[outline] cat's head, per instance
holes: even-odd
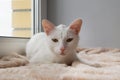
[[[52,23],[49,21],[45,19],[43,20],[42,21],[42,25],[45,32],[47,36],[48,44],[48,45],[53,52],[57,55],[63,55],[61,56],[68,55],[73,51],[75,50],[78,44],[79,40],[79,33],[81,28],[82,22],[82,20],[81,19],[77,19],[71,23],[68,27],[65,25],[61,25],[63,24],[56,26]]]

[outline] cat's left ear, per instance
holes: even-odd
[[[82,20],[81,19],[77,19],[71,23],[69,29],[73,30],[75,33],[76,34],[78,35],[81,29],[82,24]]]
[[[42,21],[42,25],[44,30],[47,35],[49,35],[50,32],[54,29],[55,25],[53,23],[46,19],[43,19]]]

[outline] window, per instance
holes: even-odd
[[[46,6],[47,0],[0,0],[0,45],[3,45],[1,46],[0,47],[0,53],[5,51],[12,52],[24,53],[25,51],[25,46],[27,42],[30,39],[27,37],[31,37],[34,34],[40,32],[42,30],[41,25],[41,20],[42,18],[46,18],[47,14],[46,16]]]
[[[12,24],[11,16],[12,12],[11,7],[11,1],[9,0],[0,0],[0,36],[11,36],[12,34],[13,27],[12,29],[11,24],[12,26],[11,22]]]
[[[41,26],[41,22],[40,24],[42,18],[46,18],[46,0],[0,0],[0,12],[1,10],[0,17],[0,36],[5,36],[20,37],[31,37],[33,33],[34,34],[41,31],[42,30]]]
[[[32,22],[31,19],[32,18],[31,13],[31,0],[0,0],[0,12],[1,10],[0,17],[1,17],[0,20],[0,36],[6,36],[21,37],[30,37],[31,35],[31,25],[32,27],[31,22]]]

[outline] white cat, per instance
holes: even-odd
[[[33,36],[27,44],[26,49],[27,56],[29,59],[31,63],[54,63],[52,62],[63,63],[70,64],[74,61],[79,59],[77,57],[76,54],[76,48],[78,44],[79,40],[79,33],[81,28],[82,22],[82,20],[80,19],[78,19],[73,22],[67,27],[66,25],[62,25],[62,24],[58,26],[56,26],[52,23],[49,21],[45,19],[43,20],[42,21],[42,25],[44,29],[45,33],[41,33],[43,32],[37,34]]]

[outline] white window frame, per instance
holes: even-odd
[[[41,23],[42,19],[47,18],[47,0],[32,0],[32,4],[33,2],[32,7],[33,8],[32,11],[33,9],[32,13],[33,17],[32,15],[33,20],[32,18],[33,22],[32,20],[33,25],[32,23],[33,29],[32,28],[33,32],[32,34],[34,35],[35,34],[43,31]]]

